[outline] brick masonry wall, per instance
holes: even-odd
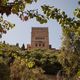
[[[42,27],[34,27],[32,28],[31,37],[31,48],[43,48],[48,49],[49,47],[49,36],[48,29],[49,28],[45,27],[40,28]]]

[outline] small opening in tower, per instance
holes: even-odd
[[[44,42],[43,44],[43,48],[45,46]]]
[[[39,48],[41,45],[42,44],[39,44]]]
[[[35,44],[36,47],[39,45]]]

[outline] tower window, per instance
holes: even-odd
[[[45,46],[44,42],[43,44],[43,48]]]
[[[37,47],[37,44],[34,45]]]
[[[42,44],[39,44],[39,48],[41,45]]]

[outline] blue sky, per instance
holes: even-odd
[[[15,24],[16,25],[14,29],[13,27],[13,29],[8,31],[6,35],[5,33],[2,38],[1,37],[0,41],[4,41],[5,39],[6,43],[13,44],[19,43],[21,45],[24,43],[26,47],[28,43],[29,45],[31,41],[31,28],[34,27],[48,27],[49,31],[49,42],[52,46],[54,48],[59,48],[61,47],[61,43],[62,33],[61,26],[55,21],[57,20],[49,20],[48,23],[44,24],[39,24],[41,23],[37,22],[35,18],[33,19],[31,19],[25,22],[21,21],[17,16],[12,14],[13,15],[8,16],[8,18],[5,14],[4,16],[4,20],[5,19]],[[74,11],[77,6],[78,8],[78,3],[77,5],[78,0],[40,0],[36,3],[32,3],[34,4],[28,5],[27,4],[26,9],[39,9],[40,12],[42,12],[40,6],[46,4],[46,5],[55,6],[55,7],[60,9],[64,11],[69,15],[67,16],[71,16],[72,18],[73,14],[73,10]]]

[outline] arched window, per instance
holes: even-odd
[[[39,45],[35,44],[36,47]]]
[[[43,44],[43,48],[45,46],[44,42]]]

